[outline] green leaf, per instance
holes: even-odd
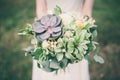
[[[41,54],[39,56],[38,62],[39,60],[39,64],[40,63],[46,60],[47,58],[45,55]]]
[[[65,53],[66,58],[73,60],[76,58],[70,53]]]
[[[61,68],[60,67],[60,66],[57,60],[51,60],[50,62],[50,66],[48,67],[55,69]]]
[[[40,64],[42,64],[42,70],[46,71],[47,72],[51,72],[55,69],[52,69],[48,66],[50,66],[50,62],[48,61],[44,61]]]
[[[37,67],[41,68],[41,64],[37,63]]]
[[[82,45],[83,49],[86,50],[88,49],[87,45]]]
[[[49,50],[47,49],[45,49],[45,54],[48,55],[49,54]]]
[[[100,49],[101,48],[97,47],[94,52],[94,57],[93,57],[95,61],[100,63],[104,63],[104,59],[100,56],[98,56],[98,54]]]
[[[61,68],[66,68],[66,67],[68,64],[68,59],[64,58],[62,59],[60,64]]]
[[[26,31],[22,31],[17,34],[19,35],[27,35],[27,32]]]
[[[80,60],[82,60],[84,56],[83,55],[80,51],[79,49],[75,49],[74,53],[76,57]]]
[[[90,41],[86,40],[84,40],[81,44],[81,45],[85,45],[90,43]]]
[[[100,63],[103,64],[104,63],[104,59],[100,56],[96,55],[93,56],[95,57],[93,57],[95,61]]]
[[[43,51],[41,48],[37,48],[34,52],[33,56],[34,54],[34,59],[37,59],[38,60],[40,55],[42,55]]]
[[[34,30],[33,32],[32,25],[31,24],[27,24],[27,26],[23,29],[20,30],[18,34],[19,35],[34,35]]]
[[[85,39],[89,39],[92,34],[87,32],[85,37],[87,38]]]
[[[84,59],[83,58],[83,54],[79,53],[75,55],[77,56],[76,57],[80,60]]]
[[[63,59],[63,53],[58,53],[56,56],[57,60],[60,61]]]
[[[88,53],[89,55],[89,52],[93,50],[93,45],[91,41],[88,45],[87,43],[88,49],[86,53],[87,54],[84,54],[85,57]]]
[[[92,39],[95,39],[97,36],[97,31],[95,29],[92,34]]]
[[[75,41],[74,41],[77,45],[80,41],[80,37],[81,36],[78,35],[74,36]]]
[[[87,31],[88,30],[83,30],[79,33],[80,39],[81,43],[84,39],[86,35]]]
[[[29,46],[25,48],[23,48],[23,52],[24,51],[28,53],[30,52],[30,53],[34,51],[35,47],[33,46]]]
[[[74,49],[73,55],[74,54],[78,54],[79,53],[78,49]]]
[[[82,46],[79,46],[78,49],[80,53],[84,52],[84,50]]]
[[[47,59],[46,61],[42,61],[40,64],[43,66],[41,67],[49,67],[50,63]]]
[[[56,6],[54,9],[54,13],[58,15],[62,13],[62,9],[57,5]]]
[[[95,55],[99,55],[98,54],[100,50],[100,49],[101,48],[97,47],[94,52]]]
[[[45,67],[41,68],[41,69],[47,72],[53,72],[55,70],[53,69],[48,67]]]
[[[94,33],[92,32],[98,28],[93,26],[89,29],[91,33]]]
[[[91,24],[89,23],[87,24],[86,24],[84,28],[82,28],[88,30],[90,28]]]
[[[67,53],[72,53],[74,49],[74,45],[73,42],[68,42],[67,49]]]
[[[90,55],[87,55],[83,57],[88,61],[89,64],[92,62],[89,56]]]

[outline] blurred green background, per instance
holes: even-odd
[[[30,56],[24,56],[24,52],[22,51],[22,47],[27,47],[25,46],[29,45],[29,40],[22,36],[18,36],[17,34],[18,30],[26,25],[26,23],[32,23],[33,19],[34,21],[35,13],[35,0],[0,0],[0,80],[31,80],[32,70],[32,60]],[[105,62],[104,64],[95,63],[92,61],[90,65],[90,72],[91,80],[120,80],[120,35],[120,10],[119,3],[120,5],[120,0],[95,0],[95,3],[93,12],[93,16],[96,20],[98,27],[98,39],[97,39],[100,44],[101,48],[100,52],[99,56],[100,55],[104,58]]]

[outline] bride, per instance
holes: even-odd
[[[49,73],[44,71],[37,67],[37,63],[34,59],[33,61],[33,65],[32,80],[90,80],[89,74],[88,63],[85,59],[81,61],[81,62],[73,64],[68,65],[68,69],[67,67],[66,72],[62,71],[57,74],[57,76],[54,72],[50,73],[52,72]],[[82,16],[87,15],[91,17],[92,15],[92,11],[94,0],[36,0],[36,14],[38,18],[40,18],[45,15],[46,15],[48,11],[53,9],[56,5],[60,6],[65,12],[74,12],[72,11],[76,12]]]

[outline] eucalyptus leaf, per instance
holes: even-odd
[[[92,62],[89,56],[90,55],[86,55],[84,58],[88,61],[89,64]]]
[[[40,68],[43,70],[47,72],[52,72],[56,69],[54,69],[47,67],[43,67],[45,68]]]
[[[49,67],[50,63],[50,61],[46,60],[48,61],[45,61],[41,62],[43,68],[44,67]]]
[[[98,54],[100,50],[100,48],[98,47],[94,50],[94,54],[97,55],[98,55]]]
[[[66,68],[68,64],[68,59],[64,58],[62,59],[60,64],[61,68]]]
[[[50,68],[49,65],[50,67],[50,62],[48,61],[43,61],[42,64],[42,70],[46,71],[47,72],[51,72],[55,69]]]
[[[100,63],[103,64],[104,63],[104,59],[100,56],[96,55],[93,56],[95,57],[93,57],[95,61]]]
[[[95,29],[92,34],[92,39],[95,39],[97,35],[97,31]]]
[[[53,59],[55,60],[51,60],[50,62],[50,66],[48,67],[55,69],[61,68],[60,67],[60,66],[57,60]]]

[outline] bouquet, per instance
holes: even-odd
[[[33,59],[37,60],[38,66],[40,68],[48,72],[50,72],[57,71],[61,69],[65,69],[69,64],[73,64],[79,62],[89,55],[90,52],[96,49],[97,42],[94,41],[97,35],[96,25],[94,24],[95,22],[95,20],[87,16],[80,18],[79,17],[75,12],[71,13],[67,13],[62,11],[62,9],[58,6],[57,5],[53,12],[41,17],[40,19],[36,19],[34,23],[32,24],[28,24],[26,28],[21,30],[20,29],[19,35],[24,35],[31,36],[31,41],[32,47],[25,48],[26,54],[30,54],[33,58]]]

